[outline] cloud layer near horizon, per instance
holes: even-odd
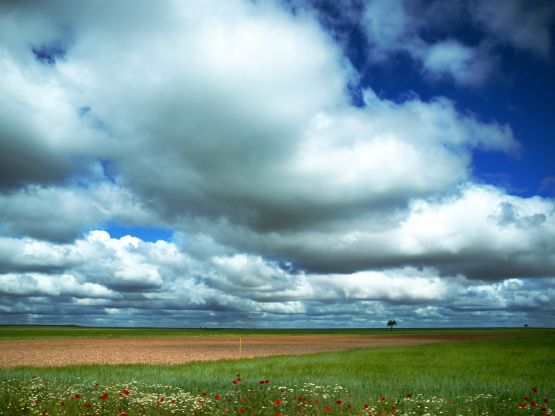
[[[545,324],[553,319],[555,290],[555,200],[547,198],[514,196],[495,186],[477,183],[472,174],[474,152],[500,152],[517,157],[522,147],[509,126],[460,109],[453,100],[441,96],[425,101],[412,92],[401,102],[380,98],[370,86],[362,89],[362,105],[353,106],[350,88],[360,76],[345,57],[341,43],[322,26],[319,14],[307,5],[293,12],[277,2],[133,2],[77,4],[64,2],[6,4],[0,7],[0,186],[0,305],[3,322],[68,322],[151,325],[153,316],[164,325],[251,325],[258,323],[295,326],[376,325],[392,316],[408,324],[474,325],[486,317],[492,324]],[[370,2],[361,13],[371,58],[379,63],[405,47],[421,66],[422,77],[450,77],[455,84],[474,85],[486,82],[496,61],[487,53],[492,42],[503,42],[542,57],[551,48],[542,31],[548,21],[531,11],[518,32],[506,33],[515,11],[492,20],[484,6],[472,14],[487,34],[482,44],[470,46],[448,38],[431,44],[419,36],[423,17],[403,5],[398,26],[382,28],[388,2]],[[172,241],[147,242],[135,237],[113,238],[102,230],[112,223],[173,229]]]

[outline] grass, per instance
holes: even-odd
[[[22,386],[28,384],[34,375],[51,380],[53,386],[65,386],[76,385],[87,380],[105,386],[137,383],[144,394],[160,395],[178,391],[200,395],[205,391],[235,397],[237,386],[230,383],[239,373],[242,385],[255,388],[260,380],[271,380],[270,387],[285,386],[299,390],[306,383],[314,383],[319,386],[333,386],[339,384],[351,393],[353,398],[343,395],[344,402],[350,401],[359,408],[366,402],[378,401],[381,396],[395,399],[398,406],[402,405],[402,399],[412,394],[425,400],[440,400],[444,414],[478,414],[475,408],[469,413],[468,406],[469,398],[480,398],[489,414],[503,414],[500,409],[491,410],[495,403],[510,403],[508,414],[518,414],[516,407],[535,386],[544,399],[555,400],[555,330],[520,329],[507,331],[499,330],[495,334],[508,336],[503,338],[460,342],[449,342],[408,347],[354,350],[334,353],[195,363],[184,365],[164,366],[131,365],[105,366],[101,365],[54,368],[18,368],[1,370],[1,378]],[[5,402],[13,399],[0,391],[0,398]],[[291,392],[284,398],[289,403],[297,393]],[[276,391],[270,391],[263,399],[267,402]],[[344,406],[333,411],[346,411]],[[430,332],[416,331],[422,334]]]
[[[536,331],[538,329],[494,328],[478,328],[470,329],[466,328],[440,329],[407,329],[397,328],[392,331],[386,328],[318,329],[255,329],[225,328],[221,329],[213,328],[115,328],[68,326],[17,326],[0,326],[0,339],[28,339],[51,338],[121,338],[156,337],[203,336],[278,335],[308,335],[338,334],[381,335],[387,334],[404,335],[515,335]]]

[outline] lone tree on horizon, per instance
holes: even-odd
[[[392,327],[397,325],[397,322],[394,320],[390,320],[387,322],[387,326],[390,327],[391,332],[392,330],[394,328]]]

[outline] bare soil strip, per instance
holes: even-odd
[[[246,358],[281,355],[294,355],[337,351],[360,348],[369,348],[409,346],[438,342],[489,338],[481,336],[398,336],[393,335],[341,335],[249,336],[242,337],[242,352],[240,356],[239,337],[183,337],[161,338],[132,338],[112,339],[108,338],[86,339],[6,340],[0,340],[0,367],[33,366],[37,367],[91,364],[152,364],[163,365],[180,364],[199,361]]]

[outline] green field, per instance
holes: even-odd
[[[126,415],[145,414],[223,414],[239,414],[241,409],[247,414],[393,414],[512,414],[552,414],[552,403],[555,399],[555,329],[434,330],[394,330],[393,334],[484,334],[500,336],[496,339],[430,344],[420,346],[354,350],[346,352],[196,363],[172,366],[127,365],[121,366],[74,366],[59,368],[21,368],[0,370],[3,383],[0,395],[4,408],[1,414],[79,414],[118,414],[118,406]],[[3,327],[0,331],[0,338],[29,338],[30,342],[39,337],[86,336],[183,336],[215,334],[225,336],[239,333],[252,335],[253,331],[161,330],[60,328],[37,328]],[[71,400],[73,393],[87,395],[97,413],[81,406],[81,400]],[[326,331],[254,331],[258,333],[321,333]],[[311,408],[292,405],[309,396]],[[330,331],[325,333],[373,333],[373,331],[354,330],[350,331]],[[38,404],[26,397],[35,393],[41,395]],[[120,396],[123,389],[129,389],[134,396]],[[216,394],[232,402],[213,400]],[[104,391],[112,401],[100,399]],[[199,409],[188,404],[204,402]],[[312,383],[318,386],[301,387],[306,383]],[[270,380],[268,384],[259,385],[261,380]],[[338,384],[346,390],[335,390]],[[375,330],[381,335],[389,331]],[[240,381],[232,385],[238,374]]]

